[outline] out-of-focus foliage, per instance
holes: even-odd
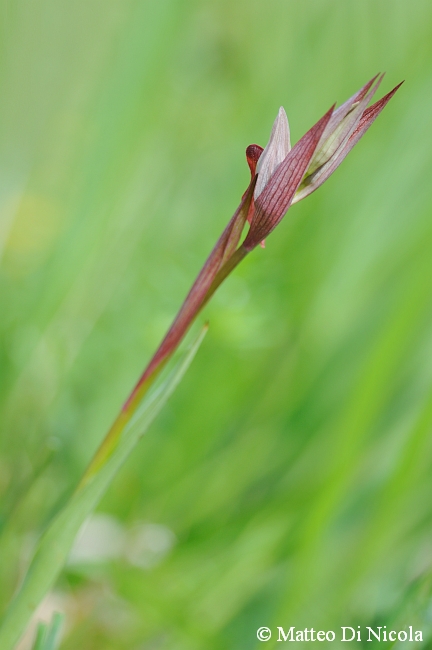
[[[64,615],[55,612],[50,626],[44,623],[38,623],[37,633],[34,646],[32,650],[57,650],[58,641],[64,616]]]
[[[340,169],[316,194],[294,207],[268,241],[238,268],[206,310],[212,329],[185,380],[113,484],[75,550],[68,567],[43,609],[66,611],[63,650],[207,650],[255,648],[258,626],[334,629],[341,625],[418,625],[426,637],[431,600],[432,501],[432,323],[431,101],[432,11],[427,0],[335,2],[144,0],[30,1],[2,5],[0,69],[0,385],[2,433],[0,447],[0,605],[3,612],[27,564],[35,539],[68,495],[176,311],[212,245],[237,206],[249,179],[243,151],[252,141],[264,145],[280,104],[286,106],[295,142],[335,100],[343,101],[378,71],[387,70],[382,94],[405,77],[406,83]]]

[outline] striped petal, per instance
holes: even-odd
[[[280,163],[284,160],[291,149],[290,140],[290,134],[287,116],[283,107],[280,107],[277,117],[273,125],[269,142],[262,153],[258,161],[257,167],[258,177],[254,195],[255,199],[260,195]]]
[[[337,168],[355,145],[366,132],[396,92],[403,82],[402,82],[382,98],[364,111],[354,130],[350,134],[348,138],[336,152],[330,160],[319,168],[304,181],[295,196],[292,202],[297,203],[321,186]]]
[[[296,144],[276,169],[260,195],[255,201],[255,208],[249,231],[243,245],[245,250],[250,251],[263,240],[278,224],[288,209],[296,191],[312,158],[324,130],[333,112],[333,106]]]

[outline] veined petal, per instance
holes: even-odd
[[[257,167],[258,177],[254,195],[255,199],[260,195],[266,185],[280,163],[284,160],[291,149],[290,140],[290,134],[287,116],[283,107],[280,107],[277,117],[273,125],[271,135],[268,143],[261,155],[258,161]]]
[[[344,144],[339,149],[331,159],[314,173],[306,179],[306,184],[298,189],[292,203],[297,203],[320,187],[337,168],[355,145],[365,133],[399,88],[403,82],[396,86],[396,87],[370,107],[364,111],[356,127]]]
[[[325,130],[321,139],[323,143],[338,126],[345,117],[352,109],[354,105],[362,101],[377,79],[379,75],[377,74],[358,91],[335,110]],[[376,85],[375,91],[378,87]]]
[[[280,221],[288,209],[319,142],[322,134],[333,112],[333,106],[296,144],[273,174],[258,199],[255,200],[255,208],[249,232],[242,246],[248,251],[252,249],[268,236]]]
[[[331,158],[349,137],[354,130],[368,104],[377,90],[382,80],[384,75],[380,76],[374,85],[378,75],[371,80],[349,100],[336,110],[324,132],[310,165],[306,173],[306,178],[331,159]]]

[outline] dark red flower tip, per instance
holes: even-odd
[[[360,130],[365,123],[369,126],[373,121],[377,117],[404,82],[402,81],[383,97],[371,106],[365,110],[358,126],[356,130]]]
[[[246,152],[246,157],[248,165],[250,169],[252,178],[255,176],[257,163],[263,151],[263,147],[256,144],[252,144],[247,147]]]

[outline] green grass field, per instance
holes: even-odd
[[[422,630],[424,643],[396,643],[398,649],[428,647],[432,624],[432,7],[426,0],[233,1],[157,0],[53,0],[5,2],[1,5],[0,100],[0,610],[3,614],[26,568],[37,537],[65,501],[170,322],[218,236],[236,208],[250,178],[243,151],[253,141],[264,146],[280,104],[286,108],[294,142],[336,101],[342,102],[379,71],[387,71],[377,98],[406,78],[405,84],[332,178],[317,192],[290,211],[262,250],[256,249],[227,281],[204,312],[211,329],[183,382],[108,490],[86,535],[45,603],[44,616],[59,608],[67,616],[61,650],[248,650],[277,647],[277,626],[337,630],[342,626]],[[271,641],[263,645],[255,634],[262,625],[274,631]]]

